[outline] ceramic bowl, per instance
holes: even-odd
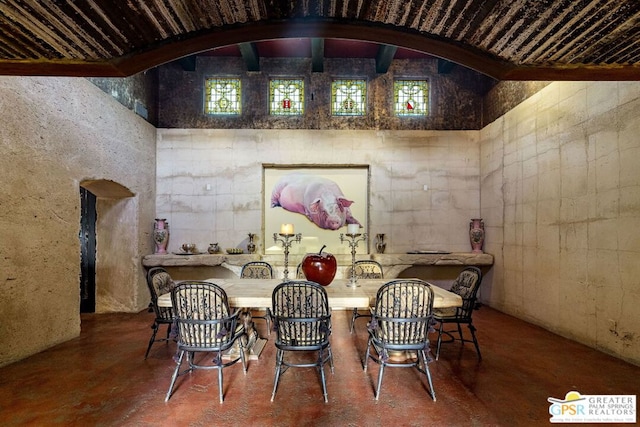
[[[184,252],[191,253],[195,252],[196,245],[193,243],[183,243],[181,247]]]

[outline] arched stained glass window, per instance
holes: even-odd
[[[396,115],[404,117],[411,116],[428,116],[428,101],[429,97],[428,84],[427,80],[396,80],[394,83],[394,110]]]
[[[205,113],[212,115],[240,115],[242,110],[241,93],[241,80],[237,78],[207,78],[205,82]]]

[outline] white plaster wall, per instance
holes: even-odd
[[[114,220],[119,222],[98,236],[98,267],[109,272],[106,277],[97,276],[98,288],[104,291],[111,281],[118,281],[119,296],[115,307],[98,300],[98,306],[104,311],[138,311],[149,303],[140,256],[152,252],[152,232],[155,197],[155,128],[111,98],[84,78],[0,77],[0,174],[0,299],[0,366],[7,364],[79,335],[80,327],[79,301],[80,249],[79,244],[80,206],[79,185],[84,179],[115,181],[133,192],[126,215],[115,215]],[[118,240],[116,257],[107,250],[110,240]],[[111,202],[98,212],[113,214],[116,202]]]
[[[371,165],[369,234],[386,233],[387,253],[402,253],[410,250],[431,248],[453,251],[470,251],[468,232],[470,219],[479,215],[479,148],[477,131],[368,131],[159,129],[157,141],[157,215],[168,220],[171,233],[168,251],[178,251],[181,243],[191,241],[204,251],[211,242],[218,242],[221,248],[242,246],[249,231],[262,236],[262,168],[263,163],[319,165],[348,164]],[[265,241],[258,239],[258,253],[263,252]],[[273,245],[272,239],[267,238],[267,247]],[[276,230],[266,230],[269,237]],[[212,190],[205,190],[208,183]]]
[[[100,313],[109,312],[126,312],[137,311],[148,306],[149,294],[144,275],[140,268],[140,261],[137,248],[145,241],[148,249],[149,233],[153,230],[152,212],[146,212],[141,215],[149,220],[141,224],[143,242],[137,232],[139,209],[137,196],[117,199],[97,199],[97,208],[98,216],[97,220],[96,265],[96,312]],[[123,248],[123,243],[128,246]]]
[[[636,364],[640,363],[640,209],[640,82],[554,82],[481,131],[481,211],[488,225],[485,250],[495,255],[495,263],[482,295],[491,306]]]

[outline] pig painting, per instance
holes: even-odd
[[[322,229],[336,230],[347,224],[362,224],[352,216],[350,208],[354,201],[346,199],[338,185],[332,180],[319,176],[300,173],[291,173],[281,177],[274,186],[271,197],[271,207],[281,207],[288,211],[302,214]]]

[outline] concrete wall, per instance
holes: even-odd
[[[640,365],[640,155],[640,82],[554,82],[483,129],[481,133],[481,211],[487,225],[486,251],[495,255],[496,263],[482,292],[483,297],[491,306],[570,338]]]
[[[272,245],[274,230],[265,230],[268,238],[262,239],[263,199],[262,171],[264,163],[313,165],[356,164],[370,165],[369,233],[386,233],[387,253],[400,253],[417,249],[439,249],[451,251],[470,251],[468,232],[470,219],[479,215],[479,148],[477,131],[378,131],[242,130],[158,129],[157,214],[169,221],[171,233],[168,251],[177,251],[182,242],[192,241],[201,249],[206,249],[209,242],[218,242],[222,249],[241,245],[249,232],[260,234],[259,252]],[[344,244],[345,253],[349,253],[348,245]]]
[[[151,252],[155,194],[155,128],[84,79],[52,78],[0,77],[0,142],[2,149],[0,160],[0,273],[0,366],[22,358],[79,335],[80,327],[79,302],[80,250],[79,244],[80,206],[79,186],[85,180],[115,182],[128,189],[135,196],[123,199],[98,201],[97,305],[99,311],[137,311],[148,305],[148,295],[140,262],[141,255]],[[117,295],[114,301],[109,301],[106,295]],[[112,293],[108,288],[112,285],[119,288]]]

